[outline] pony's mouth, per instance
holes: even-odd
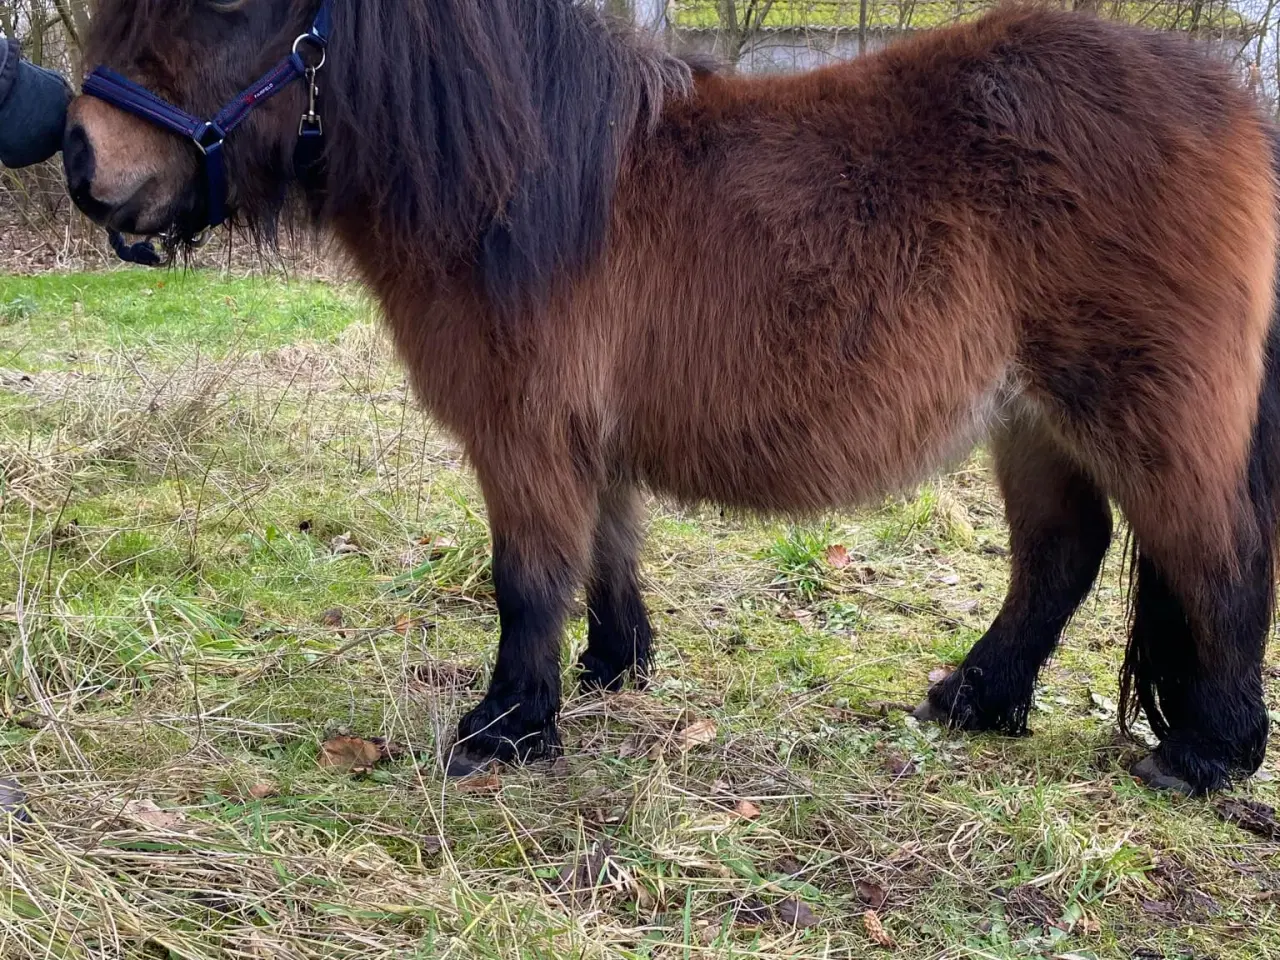
[[[193,235],[182,233],[175,227],[155,235],[143,236],[130,243],[123,232],[108,228],[108,238],[113,250],[121,261],[143,266],[162,267],[173,263],[181,257],[205,245],[210,237],[211,229],[207,227]]]
[[[147,266],[165,266],[198,249],[207,243],[212,231],[195,191],[190,191],[163,222],[163,226],[153,229],[139,228],[138,218],[127,211],[119,211],[105,223],[112,248],[117,255],[126,262]]]

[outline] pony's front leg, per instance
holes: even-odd
[[[556,723],[561,701],[561,643],[567,611],[589,556],[597,490],[576,471],[572,458],[541,458],[537,466],[526,459],[499,473],[485,469],[484,461],[476,457],[489,510],[493,545],[493,574],[501,631],[498,652],[488,692],[478,706],[463,717],[448,762],[449,776],[466,776],[494,762],[525,762],[559,755],[561,744]]]

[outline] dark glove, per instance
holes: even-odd
[[[74,94],[62,75],[23,60],[17,40],[0,41],[0,163],[12,168],[24,167],[50,158],[61,149],[67,108]]]

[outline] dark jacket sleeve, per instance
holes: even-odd
[[[18,42],[5,39],[0,45],[0,163],[13,168],[22,167],[43,161],[54,155],[61,147],[67,108],[72,97],[71,88],[59,74],[23,60]]]

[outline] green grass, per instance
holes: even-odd
[[[1114,705],[1125,618],[1117,558],[1042,678],[1031,738],[959,737],[907,721],[898,705],[917,700],[933,672],[958,662],[997,611],[1007,578],[1001,510],[982,455],[908,498],[801,527],[654,504],[644,569],[661,647],[652,689],[566,704],[566,763],[505,772],[483,791],[444,782],[437,762],[459,714],[480,695],[496,641],[483,503],[455,448],[415,411],[363,297],[349,288],[260,278],[121,273],[0,281],[0,643],[0,771],[23,782],[35,820],[20,843],[0,842],[0,958],[812,958],[880,956],[862,917],[874,884],[888,895],[877,915],[905,958],[1201,957],[1258,960],[1280,956],[1280,848],[1221,820],[1210,804],[1148,794],[1124,773],[1132,749],[1116,740]],[[392,738],[408,752],[351,778],[317,765],[317,744],[335,732]],[[736,910],[750,900],[771,908],[789,899],[803,901],[820,922],[806,930]],[[714,720],[715,739],[682,753],[679,732],[692,718]],[[1275,782],[1264,777],[1239,792],[1275,804]],[[580,610],[564,651],[567,666],[585,642]],[[562,888],[574,868],[591,878],[576,897]]]
[[[254,278],[226,279],[205,271],[180,272],[127,270],[91,277],[53,274],[0,278],[0,368],[22,366],[26,369],[64,369],[75,363],[80,351],[138,350],[186,353],[194,346],[215,357],[239,349],[264,349],[282,346],[300,338],[328,343],[357,317],[369,315],[361,297],[351,291],[303,281],[265,283]]]

